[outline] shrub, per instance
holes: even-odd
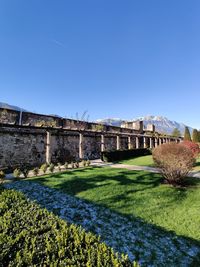
[[[86,160],[83,160],[82,162],[82,166],[85,167],[86,165]]]
[[[52,162],[49,167],[49,170],[52,174],[54,172],[55,166]]]
[[[86,162],[86,166],[90,166],[91,162],[92,161],[88,160]]]
[[[183,145],[190,149],[194,157],[195,158],[197,158],[198,157],[200,153],[200,149],[198,144],[191,141],[184,141],[180,144]]]
[[[73,162],[71,162],[71,168],[74,169],[75,167],[75,163]]]
[[[30,166],[26,164],[22,163],[19,168],[16,168],[13,173],[14,177],[19,178],[22,173],[25,179],[26,177],[27,179],[30,170]]]
[[[37,176],[39,172],[39,168],[37,167],[36,166],[33,170],[33,174],[36,176]]]
[[[84,266],[89,266],[93,267],[97,266],[116,267],[123,267],[139,266],[135,263],[131,263],[127,257],[122,255],[121,256],[113,252],[113,250],[104,243],[101,243],[99,238],[90,233],[86,233],[82,228],[67,223],[45,209],[41,209],[36,203],[28,201],[23,194],[12,190],[2,190],[0,196],[0,203],[2,204],[1,215],[1,248],[0,252],[1,266]]]
[[[77,162],[79,161],[75,162],[75,167],[78,168],[79,168],[79,162]]]
[[[47,170],[48,166],[48,165],[49,164],[45,163],[41,165],[40,170],[45,174]]]
[[[21,173],[23,174],[24,178],[27,178],[29,173],[29,168],[25,165],[24,165],[20,167]]]
[[[21,170],[18,168],[16,168],[13,173],[13,176],[17,178],[19,178],[21,174]]]
[[[137,149],[123,150],[107,151],[101,152],[101,158],[103,161],[110,162],[118,161],[131,158],[148,155],[152,154],[151,150],[146,148],[140,148],[142,149]]]
[[[61,170],[61,163],[59,163],[57,165],[59,173]]]
[[[193,167],[195,160],[192,153],[190,149],[180,144],[170,143],[172,144],[164,144],[159,146],[153,150],[153,159],[155,163],[160,170],[161,173],[167,182],[174,185],[183,183],[183,179],[189,172]]]
[[[68,169],[68,164],[69,166],[68,162],[65,162],[64,167],[66,169]]]
[[[4,171],[0,170],[0,183],[2,184],[3,183],[5,178],[5,174]]]

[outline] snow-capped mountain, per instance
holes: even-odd
[[[22,111],[26,111],[26,110],[17,106],[14,106],[6,103],[0,102],[0,108],[10,109],[13,110]]]
[[[170,120],[168,118],[161,116],[155,116],[149,115],[147,116],[135,118],[130,121],[133,121],[142,120],[144,124],[144,129],[147,125],[148,124],[154,124],[157,132],[169,134],[171,134],[176,127],[183,135],[185,128],[185,124]],[[122,122],[126,121],[128,120],[116,119],[98,119],[97,122],[100,123],[108,125],[121,126]],[[189,128],[191,132],[194,129],[190,127]]]
[[[108,125],[117,126],[121,126],[121,124],[126,120],[123,120],[119,118],[107,118],[105,119],[99,119],[95,121],[98,123]]]

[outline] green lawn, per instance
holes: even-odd
[[[196,162],[196,165],[194,169],[196,171],[200,171],[200,157],[199,157]]]
[[[131,216],[133,220],[135,216],[142,218],[147,222],[160,226],[168,230],[174,230],[176,234],[181,235],[195,239],[200,240],[200,183],[200,179],[188,178],[191,182],[187,188],[176,188],[161,183],[161,175],[142,171],[129,171],[124,169],[104,168],[91,168],[80,169],[58,174],[47,175],[43,177],[31,178],[28,179],[62,191],[67,193],[87,200],[97,204],[105,206],[122,214]]]
[[[153,167],[155,166],[152,158],[152,155],[146,155],[148,156],[143,156],[130,159],[125,160],[118,162],[118,163],[130,165],[141,166],[148,166]],[[196,166],[194,167],[194,171],[198,171],[199,170],[200,172],[200,158],[198,158],[196,162]]]
[[[130,165],[141,166],[149,166],[153,167],[154,165],[153,158],[152,160],[152,155],[146,155],[148,156],[143,156],[130,159],[124,160],[123,160],[119,162],[118,163]]]

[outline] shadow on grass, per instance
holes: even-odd
[[[88,195],[94,189],[95,194],[101,194],[101,199],[97,203],[103,202],[103,204],[109,208],[114,203],[121,201],[120,206],[121,208],[124,202],[124,208],[129,205],[133,205],[135,204],[129,204],[134,198],[134,194],[139,192],[144,200],[148,201],[147,197],[158,197],[161,193],[164,200],[164,205],[167,206],[178,203],[178,204],[186,198],[188,189],[193,188],[200,185],[200,179],[192,178],[186,178],[185,180],[184,187],[174,187],[167,184],[162,185],[170,190],[157,191],[155,189],[163,184],[163,179],[159,174],[141,171],[133,171],[122,169],[115,169],[109,168],[105,169],[101,167],[89,167],[91,168],[80,169],[76,169],[60,173],[55,173],[40,177],[32,178],[30,180],[52,187],[70,195],[76,196],[80,193],[84,193],[84,191],[88,191]],[[115,190],[117,184],[117,193],[112,194],[110,191]],[[140,204],[138,199],[135,205]],[[121,185],[123,189],[118,189]],[[103,192],[106,187],[107,192]],[[148,194],[144,194],[146,190]]]
[[[79,170],[79,169],[71,171],[67,171],[62,173],[56,173],[47,175],[40,177],[30,178],[26,180],[37,182],[48,185],[48,182],[51,187],[51,179],[57,182],[53,187],[71,195],[76,195],[81,192],[96,188],[99,188],[103,186],[110,185],[113,183],[124,186],[129,185],[135,187],[134,192],[143,191],[160,185],[162,178],[158,174],[148,173],[139,175],[137,171],[128,171],[121,169],[116,172],[116,169],[109,169],[110,171],[107,176],[106,173],[96,174],[96,170],[104,170],[100,167],[92,167],[94,168],[83,169]],[[128,178],[132,175],[137,177],[134,179]],[[85,173],[86,176],[81,175]]]
[[[191,188],[195,187],[200,186],[200,180],[199,178],[191,177],[186,177],[184,180],[184,187],[185,185],[184,189]]]
[[[27,180],[40,183],[52,187],[75,197],[80,193],[89,190],[96,189],[100,189],[104,191],[105,187],[110,190],[115,190],[114,187],[116,184],[122,186],[123,190],[118,192],[115,194],[105,195],[105,199],[101,202],[82,199],[81,200],[99,207],[109,209],[118,215],[126,217],[131,221],[139,221],[145,228],[150,226],[160,231],[166,236],[170,234],[175,238],[177,237],[182,237],[188,241],[200,247],[200,241],[183,235],[178,235],[174,232],[152,224],[134,215],[125,214],[122,212],[117,212],[116,209],[110,207],[111,203],[123,201],[124,205],[130,200],[129,196],[137,192],[143,192],[148,191],[149,194],[155,194],[155,191],[151,190],[159,187],[163,179],[159,174],[140,171],[130,171],[122,169],[117,169],[107,168],[104,173],[104,169],[100,167],[92,167],[94,168],[76,169],[72,171],[68,171],[61,173],[50,174],[45,176],[28,179]],[[193,187],[192,188],[200,185],[200,179],[188,178],[185,181],[187,185],[187,188],[177,188],[167,185],[161,185],[164,187],[168,187],[170,190],[161,193],[166,194],[166,205],[176,202],[179,203],[186,197],[188,188]],[[200,266],[200,254],[190,266]],[[101,192],[96,191],[97,194]]]
[[[106,169],[99,167],[92,167],[94,168],[76,169],[72,171],[68,171],[61,173],[55,173],[47,175],[41,177],[29,178],[26,180],[40,183],[47,186],[57,189],[72,196],[76,196],[83,192],[85,195],[88,190],[88,195],[94,192],[94,194],[101,194],[101,198],[95,198],[94,203],[106,206],[108,208],[112,203],[116,203],[118,201],[123,201],[123,203],[128,205],[134,198],[134,193],[142,193],[138,196],[145,199],[148,201],[148,198],[155,198],[161,194],[163,198],[165,206],[178,203],[180,205],[183,200],[187,197],[187,191],[200,186],[200,179],[196,178],[186,178],[184,183],[185,187],[174,187],[167,184],[163,184],[163,179],[159,174],[142,171],[131,171],[123,169],[118,169],[106,168]],[[91,201],[86,199],[85,201]]]
[[[124,186],[131,186],[132,189],[124,193],[130,193],[148,190],[159,186],[163,183],[164,179],[159,174],[142,171],[133,171],[122,169],[117,169],[107,168],[108,174],[104,173],[98,174],[98,170],[103,171],[103,167],[91,167],[93,168],[80,169],[76,169],[59,173],[54,173],[46,175],[39,177],[28,178],[27,180],[41,183],[51,187],[52,183],[53,187],[71,195],[76,195],[84,191],[102,187],[102,186],[111,185],[112,183]],[[172,189],[174,192],[178,191],[178,195],[179,201],[185,197],[186,197],[186,192],[188,188],[193,187],[200,185],[200,179],[192,178],[186,178],[184,182],[184,187],[174,187],[167,184],[165,185]]]
[[[197,161],[195,165],[196,166],[200,166],[200,161]]]
[[[198,171],[199,170],[200,173],[200,162],[196,162],[195,167]]]

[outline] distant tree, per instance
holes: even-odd
[[[184,140],[191,141],[193,141],[191,139],[191,135],[188,127],[186,125],[184,135]]]
[[[181,135],[181,133],[179,129],[178,128],[174,128],[173,133],[172,131],[172,136],[176,137],[180,137]]]
[[[193,129],[192,136],[192,141],[197,143],[198,141],[199,143],[199,131],[198,133],[197,129]]]

